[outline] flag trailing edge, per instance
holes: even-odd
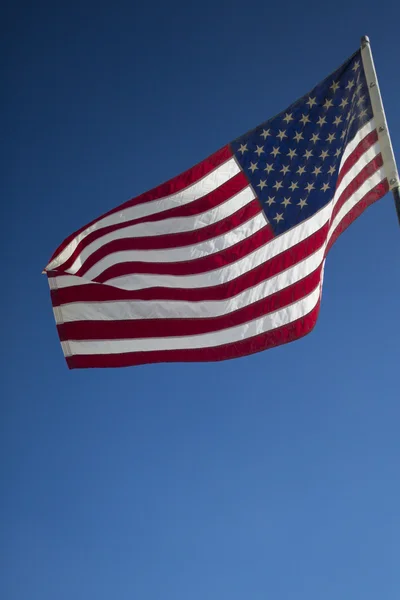
[[[69,368],[116,367],[158,362],[222,360],[246,355],[298,339],[311,331],[318,317],[326,255],[336,239],[367,207],[391,190],[398,191],[398,175],[368,40],[363,38],[362,47],[331,75],[286,110],[242,136],[182,174],[108,212],[68,237],[57,249],[46,269],[56,324],[65,357]]]

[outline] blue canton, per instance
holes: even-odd
[[[247,177],[264,210],[266,216],[276,235],[281,234],[311,216],[332,199],[335,190],[341,158],[346,146],[360,128],[374,117],[359,50],[348,61],[305,96],[278,115],[233,142],[231,146],[236,158]]]

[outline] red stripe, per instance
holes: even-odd
[[[356,163],[364,153],[378,141],[377,131],[373,130],[359,143],[350,155],[349,155],[339,171],[336,187],[337,188],[341,182],[343,178],[350,170]]]
[[[342,192],[337,201],[333,209],[331,220],[331,223],[344,204],[361,186],[368,179],[383,166],[383,160],[381,154],[378,154],[375,158],[370,161],[357,175]]]
[[[169,362],[203,362],[218,361],[241,357],[265,350],[273,347],[291,342],[302,337],[311,332],[317,321],[319,311],[320,301],[315,308],[305,316],[289,324],[257,336],[225,345],[210,348],[143,352],[101,355],[76,355],[65,358],[70,369],[79,368],[100,368],[133,366],[143,364]]]
[[[166,219],[187,217],[199,215],[221,205],[247,187],[248,183],[244,174],[240,172],[218,188],[196,200],[185,205],[179,205],[173,208],[153,214],[97,229],[88,235],[79,243],[69,259],[63,263],[62,268],[64,271],[69,269],[77,258],[85,248],[95,241],[111,233],[122,230],[122,236],[125,232],[123,230],[131,226],[146,223],[162,221]],[[158,236],[151,236],[155,239]],[[89,262],[92,257],[88,257]],[[142,239],[138,237],[134,239]]]
[[[105,257],[115,252],[135,250],[162,250],[170,248],[174,248],[190,246],[221,236],[238,227],[257,215],[262,211],[260,204],[258,200],[253,200],[230,216],[222,220],[205,227],[200,228],[190,231],[180,233],[150,236],[139,238],[126,238],[110,242],[101,247],[86,260],[83,266],[75,275],[83,276],[92,266]],[[135,272],[133,263],[124,263],[132,265],[130,272]],[[102,276],[104,281],[110,277]]]
[[[145,203],[168,196],[183,190],[203,178],[232,157],[232,151],[229,144],[188,170],[164,183],[134,198],[111,210],[87,224],[66,238],[53,254],[49,262],[51,262],[75,237],[100,220],[108,216],[130,207]]]
[[[263,246],[273,238],[274,234],[270,225],[266,225],[261,229],[250,236],[230,247],[197,259],[178,262],[122,262],[111,266],[93,280],[99,283],[107,283],[108,280],[118,277],[128,276],[134,274],[158,274],[180,276],[200,274],[222,268],[237,261],[250,253]],[[237,225],[241,224],[240,215],[235,219]]]
[[[325,241],[329,227],[328,223],[315,233],[304,240],[278,255],[266,261],[257,267],[233,280],[221,285],[205,288],[186,289],[180,288],[152,288],[131,291],[120,289],[102,284],[90,284],[83,286],[75,286],[53,290],[51,292],[53,307],[74,302],[93,302],[127,300],[161,300],[202,301],[227,299],[287,269],[317,251]]]
[[[320,283],[321,265],[312,273],[290,286],[242,308],[219,317],[207,318],[181,319],[177,318],[167,319],[148,319],[103,321],[78,321],[60,324],[58,326],[59,335],[61,340],[94,340],[175,337],[190,336],[219,331],[246,323],[280,309],[297,301],[311,293]]]
[[[173,208],[143,217],[133,219],[105,227],[97,229],[89,234],[79,243],[69,259],[62,264],[62,270],[67,271],[85,248],[95,241],[111,233],[121,231],[124,236],[124,229],[138,224],[162,221],[166,219],[187,217],[199,215],[215,208],[239,193],[249,185],[244,174],[240,172],[216,189],[196,200],[185,205],[179,205]],[[137,237],[138,243],[143,238]],[[151,236],[155,240],[158,236]],[[99,251],[106,246],[102,246]],[[90,262],[91,257],[87,257]]]
[[[341,233],[346,230],[349,225],[355,220],[372,204],[383,197],[389,190],[389,184],[386,178],[371,190],[348,212],[335,229],[328,243],[325,255],[326,255]]]
[[[222,203],[228,198],[233,196],[248,185],[247,179],[241,171],[239,174],[232,178],[215,191],[187,205],[174,208],[157,214],[102,228],[91,233],[80,243],[71,256],[62,266],[63,271],[68,270],[82,251],[86,247],[95,240],[109,233],[135,224],[158,221],[168,218],[174,218],[199,214]],[[377,132],[373,129],[359,144],[346,160],[339,173],[336,188],[343,178],[365,152],[377,142]],[[59,247],[61,248],[82,231],[101,219],[128,206],[132,206],[142,198],[148,195],[148,200],[152,200],[149,195],[164,186],[159,187],[128,202],[93,221],[71,236]],[[89,257],[82,268],[77,274],[83,276],[91,266],[110,251],[107,244]],[[219,155],[223,160],[218,164],[223,164],[226,159],[225,148],[206,160],[210,161],[215,156],[217,160]],[[140,245],[142,238],[137,238],[138,243],[137,249],[149,249],[144,239],[144,246]],[[182,176],[177,177],[163,185],[171,184]],[[153,236],[153,243],[157,238],[159,236]],[[202,162],[193,169],[200,167]],[[53,256],[58,254],[59,248]],[[154,245],[153,248],[162,247]]]

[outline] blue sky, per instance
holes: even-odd
[[[328,257],[320,319],[312,334],[296,343],[235,361],[213,364],[158,365],[119,370],[67,371],[53,320],[46,280],[40,273],[53,251],[67,235],[101,213],[179,173],[291,103],[334,69],[357,48],[361,34],[370,34],[395,150],[400,153],[398,6],[386,0],[290,3],[205,1],[198,5],[182,2],[83,2],[21,2],[8,7],[2,39],[4,62],[2,165],[2,274],[1,491],[0,595],[7,600],[135,599],[146,600],[279,600],[396,599],[400,597],[400,460],[398,368],[399,360],[400,233],[391,195],[368,210],[339,240]]]

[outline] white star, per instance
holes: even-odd
[[[279,171],[285,175],[287,174],[287,173],[290,169],[290,167],[288,166],[283,165],[281,170]]]
[[[268,174],[272,171],[274,170],[273,165],[267,163],[264,170],[267,171]]]
[[[290,203],[291,205],[291,201],[290,197],[288,198],[285,197],[283,201],[280,203],[286,208]]]
[[[278,132],[277,136],[280,140],[281,141],[285,138],[287,137],[286,132],[286,130],[279,130],[279,134]]]
[[[269,196],[266,202],[270,207],[273,203],[275,203],[275,197],[273,197]]]
[[[335,139],[335,133],[331,133],[333,134],[329,134],[327,138],[326,137],[326,141],[329,143],[332,143]]]
[[[322,169],[323,168],[319,167],[316,166],[312,172],[313,175],[317,176],[321,173]]]
[[[307,203],[306,199],[301,199],[297,205],[300,206],[301,210],[305,205],[306,207]]]
[[[336,151],[334,156],[337,158],[340,156],[341,152],[342,151],[338,148]]]
[[[328,171],[329,174],[332,175],[334,174],[336,169],[335,170],[335,166],[331,166]]]
[[[300,166],[296,172],[297,174],[302,175],[306,170],[304,166]]]
[[[279,189],[283,187],[283,185],[282,181],[276,181],[276,182],[273,187],[278,191]]]
[[[346,134],[346,130],[343,130],[341,134],[340,139],[344,140],[343,139],[345,138]]]
[[[261,134],[261,135],[266,141],[267,137],[271,136],[270,129],[265,130],[264,128],[263,131]]]
[[[359,117],[360,119],[367,115],[367,111],[368,110],[364,109],[359,113]]]
[[[238,152],[241,152],[243,156],[244,152],[248,151],[247,144],[241,144],[240,149],[239,147]]]
[[[336,116],[333,122],[333,124],[337,127],[338,127],[342,121],[342,117],[340,116]]]
[[[279,214],[278,212],[275,217],[272,219],[274,220],[278,221],[276,222],[278,223],[283,220],[283,213]]]
[[[361,95],[357,101],[357,105],[359,106],[364,103],[365,99],[365,95]]]
[[[293,149],[289,149],[287,156],[289,156],[291,159],[295,157],[297,154],[296,150]]]
[[[258,169],[257,162],[255,163],[251,162],[250,164],[249,171],[250,169],[253,174],[254,172],[254,171]]]
[[[346,87],[350,92],[354,86],[355,85],[354,80],[349,80],[348,85]]]
[[[360,62],[359,61],[355,61],[354,65],[353,66],[352,70],[355,72],[359,69],[360,65]]]
[[[259,184],[257,184],[257,187],[260,187],[261,190],[265,187],[267,186],[266,180],[260,180]]]
[[[344,109],[347,105],[349,103],[347,99],[345,98],[343,98],[339,106]]]
[[[281,154],[279,148],[280,147],[273,147],[273,150],[271,152],[272,155],[276,158],[277,155]]]
[[[319,126],[323,126],[326,122],[326,118],[321,116],[320,116],[318,120],[317,119],[317,123]]]
[[[305,126],[308,122],[309,124],[310,120],[308,116],[308,115],[303,114],[301,119],[299,121]]]
[[[307,159],[309,159],[313,154],[314,153],[310,150],[306,150],[304,155],[303,156]]]
[[[323,184],[321,188],[321,192],[322,191],[326,192],[330,187],[328,183],[324,184]]]
[[[319,134],[313,134],[311,138],[310,139],[311,142],[315,144],[319,139],[320,139]]]
[[[323,106],[326,109],[328,109],[333,106],[333,101],[330,99],[326,99],[326,100]]]
[[[294,136],[295,141],[298,142],[302,140],[303,138],[304,140],[304,138],[301,132],[296,132]]]
[[[357,94],[359,94],[363,87],[363,86],[361,83],[357,85],[355,92]]]
[[[316,103],[316,97],[313,98],[309,97],[308,101],[305,103],[309,106],[310,110],[314,105],[316,105],[317,101]]]
[[[311,192],[314,188],[315,187],[313,183],[309,183],[309,185],[308,183],[306,187],[305,185],[305,190],[308,190],[306,191]]]
[[[331,86],[330,87],[330,88],[334,94],[336,91],[339,87],[339,83],[337,82],[333,82]]]
[[[293,118],[292,113],[286,113],[284,118],[283,119],[287,124],[294,119]]]
[[[321,157],[324,161],[329,155],[329,152],[324,150],[321,152],[320,159]]]
[[[289,187],[290,190],[293,191],[299,187],[297,182],[292,182],[290,186]]]
[[[259,157],[263,152],[264,154],[264,148],[263,146],[259,146],[257,145],[255,152]]]

